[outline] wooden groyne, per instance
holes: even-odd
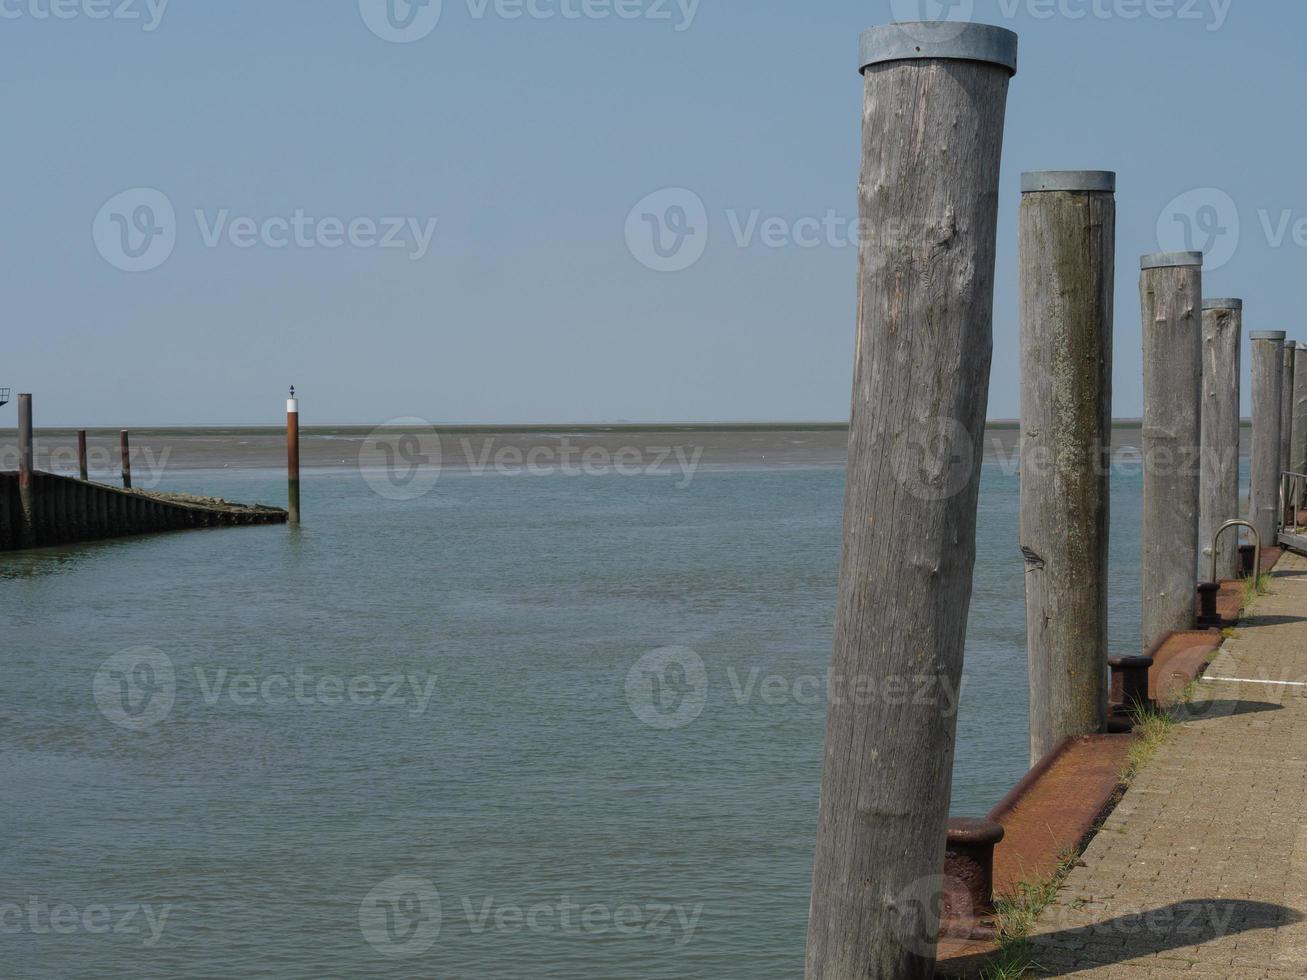
[[[235,504],[218,499],[119,488],[43,472],[31,473],[31,517],[26,514],[22,503],[19,472],[0,472],[0,551],[61,545],[142,534],[200,528],[287,523],[287,511],[275,508]]]
[[[18,394],[18,471],[0,471],[0,551],[46,547],[143,534],[202,528],[298,522],[298,467],[296,462],[292,483],[294,515],[277,508],[233,503],[217,498],[139,490],[132,487],[129,430],[120,430],[122,488],[92,482],[87,478],[88,468],[86,431],[78,430],[78,479],[40,471],[35,468],[33,402],[31,393]],[[297,426],[291,444],[292,458],[298,459]]]

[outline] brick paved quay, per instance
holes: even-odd
[[[1269,594],[1259,599],[1210,667],[1176,733],[1145,768],[1040,919],[1031,940],[1039,976],[1073,976],[1087,978],[1307,978],[1307,560],[1287,553],[1277,568]]]

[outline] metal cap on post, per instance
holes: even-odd
[[[1179,252],[1169,252],[1153,253],[1141,257],[1141,270],[1195,266],[1200,267],[1204,264],[1203,253],[1199,251],[1183,251]]]
[[[1242,311],[1244,307],[1244,303],[1242,299],[1234,298],[1212,298],[1204,300],[1202,310],[1225,310]]]
[[[908,60],[952,60],[971,61],[1001,65],[1012,75],[1017,73],[1018,35],[1004,28],[977,23],[953,21],[921,21],[917,22],[898,22],[872,28],[862,33],[860,41],[860,71],[864,73],[871,66],[888,62]]]
[[[1116,193],[1117,175],[1114,171],[1079,171],[1042,171],[1026,172],[1021,175],[1021,190],[1022,194],[1053,192],[1073,192]]]
[[[908,705],[869,714],[845,688],[846,681],[916,675],[924,662],[943,690],[961,681],[970,596],[990,359],[1001,152],[1009,85],[1017,63],[1017,36],[1004,28],[934,21],[872,28],[860,40],[864,96],[859,205],[860,226],[895,230],[865,241],[858,257],[858,313],[840,572],[832,655],[833,691],[829,699],[805,963],[806,980],[929,975],[935,961],[939,922],[929,910],[939,903],[949,801],[949,773],[958,719],[942,704]],[[937,456],[937,434],[953,444]]]

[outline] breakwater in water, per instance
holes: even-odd
[[[0,472],[0,550],[44,547],[148,533],[209,527],[285,523],[287,512],[275,508],[235,504],[216,498],[197,497],[185,494],[122,489],[43,472],[31,473],[30,514],[23,503],[18,472]]]

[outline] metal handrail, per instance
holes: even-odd
[[[1279,524],[1283,530],[1291,527],[1285,516],[1291,514],[1292,528],[1295,532],[1301,525],[1298,522],[1298,515],[1303,511],[1305,502],[1304,495],[1307,490],[1307,474],[1284,470],[1281,474],[1280,493],[1280,515]]]
[[[1214,536],[1211,551],[1212,557],[1210,582],[1217,582],[1217,545],[1223,533],[1232,528],[1241,527],[1248,528],[1252,533],[1254,544],[1253,580],[1257,581],[1261,573],[1261,562],[1262,542],[1260,532],[1254,524],[1245,520],[1238,519],[1225,522],[1216,532]]]

